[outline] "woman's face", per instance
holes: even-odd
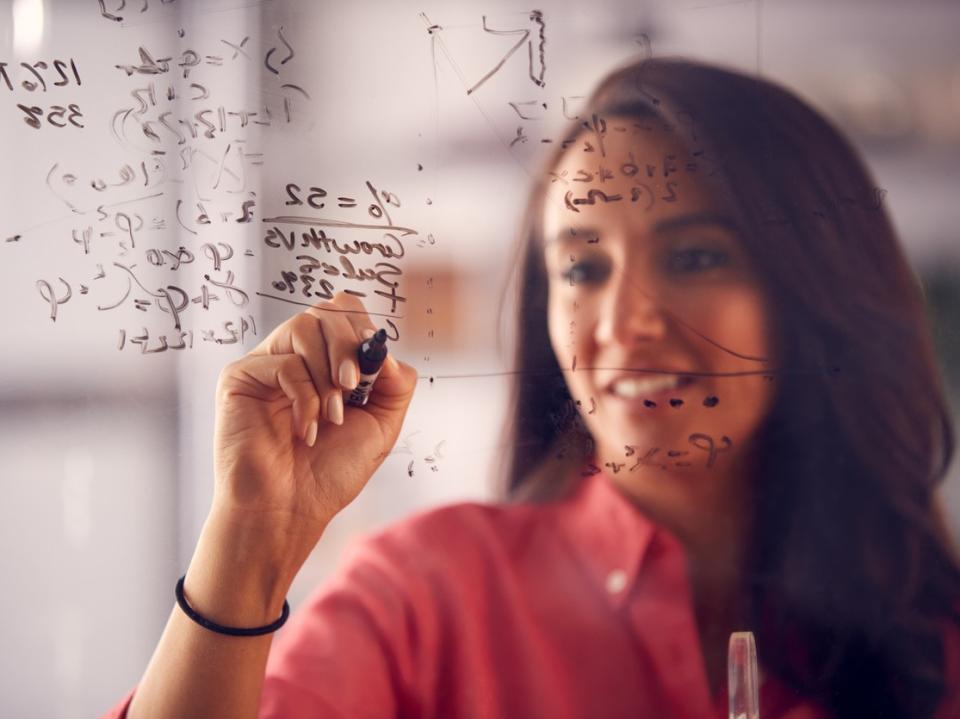
[[[658,472],[722,478],[742,459],[771,404],[774,386],[762,373],[771,367],[767,307],[756,275],[706,174],[711,168],[666,132],[639,129],[632,120],[608,119],[602,149],[596,137],[584,133],[567,150],[550,178],[543,219],[545,260],[549,278],[549,329],[552,346],[579,411],[597,444],[597,463],[629,485]]]

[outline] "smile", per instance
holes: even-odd
[[[615,396],[627,399],[633,399],[689,385],[693,380],[687,377],[681,377],[677,375],[667,375],[649,378],[641,378],[627,377],[616,380],[610,387],[608,391]]]

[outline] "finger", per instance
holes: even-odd
[[[415,370],[407,365],[402,370],[388,345],[388,354],[371,391],[371,397],[375,394],[398,398],[408,398],[413,391],[417,376]],[[336,295],[334,300],[340,310],[340,315],[346,317],[355,330],[359,342],[370,338],[379,328],[372,320],[360,299],[353,295],[341,292]],[[355,360],[356,348],[351,351],[350,357]]]
[[[393,354],[388,354],[382,366],[379,374],[371,390],[370,402],[388,409],[394,409],[407,403],[415,390],[418,379],[418,373],[413,367],[399,360]]]
[[[246,356],[232,364],[228,373],[241,382],[246,378],[274,390],[279,389],[292,402],[292,432],[312,446],[317,434],[316,420],[320,407],[320,398],[312,378],[302,358],[294,353],[282,355],[266,355]]]
[[[345,292],[339,292],[334,297],[333,301],[340,316],[344,317],[353,328],[357,342],[367,339],[379,328],[372,320],[365,306],[359,298]]]
[[[322,417],[337,424],[342,424],[343,402],[339,388],[352,389],[360,378],[356,358],[356,350],[361,338],[367,334],[363,331],[374,328],[362,303],[354,296],[341,292],[335,297],[336,303],[322,302],[291,318],[276,328],[267,338],[251,351],[250,355],[295,353],[303,357],[321,400],[320,406]]]
[[[293,352],[302,357],[320,398],[320,417],[339,426],[343,421],[342,393],[337,382],[332,375],[330,358],[331,348],[344,344],[343,340],[337,338],[338,329],[327,321],[319,319],[310,312],[303,312],[290,320],[290,338]],[[353,332],[347,324],[347,331]]]
[[[344,293],[339,293],[335,298],[334,303],[324,303],[308,309],[306,313],[316,318],[320,323],[328,354],[328,364],[331,370],[331,382],[345,390],[352,390],[357,386],[359,379],[359,369],[357,361],[357,350],[360,339],[356,327],[359,320],[353,318],[361,315],[365,318],[366,312],[357,299]]]
[[[371,392],[365,410],[377,419],[385,436],[391,444],[396,440],[415,391],[417,382],[417,373],[414,368],[389,355]]]

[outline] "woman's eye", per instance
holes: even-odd
[[[567,269],[561,272],[561,277],[570,284],[593,283],[602,280],[604,275],[604,268],[596,263],[583,262],[579,262],[569,266]]]
[[[670,271],[685,272],[697,272],[724,265],[728,262],[729,258],[725,252],[705,249],[689,249],[675,252],[670,256],[668,263]]]

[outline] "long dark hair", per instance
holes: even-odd
[[[856,151],[830,123],[793,94],[771,82],[686,60],[650,59],[614,71],[595,91],[581,117],[627,117],[684,130],[705,174],[717,175],[748,251],[762,276],[774,319],[776,357],[785,372],[777,373],[775,405],[760,432],[756,512],[746,575],[758,650],[766,669],[804,695],[847,717],[931,717],[945,689],[943,629],[960,621],[960,567],[934,495],[950,464],[954,446],[953,429],[936,363],[920,288],[898,241],[882,197]],[[580,473],[565,471],[592,452],[592,440],[571,400],[551,346],[547,328],[547,278],[542,256],[540,226],[548,178],[544,171],[531,196],[517,257],[517,349],[507,439],[506,499],[542,501],[563,494],[578,482]],[[573,140],[583,129],[578,121],[566,137]]]

